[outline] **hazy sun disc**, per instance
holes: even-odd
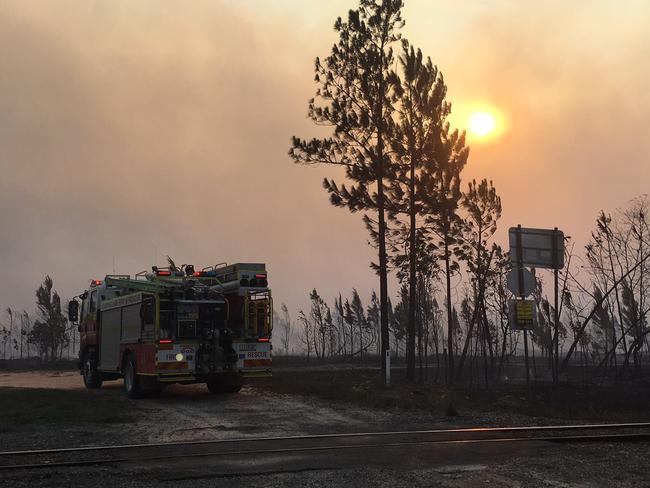
[[[469,121],[469,130],[475,135],[479,137],[484,137],[495,131],[496,127],[496,119],[494,115],[488,112],[480,111],[472,114]]]

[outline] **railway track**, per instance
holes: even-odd
[[[387,449],[452,444],[459,446],[466,445],[533,442],[569,443],[574,442],[617,442],[650,441],[650,423],[620,423],[614,424],[565,425],[525,427],[472,428],[344,433],[225,439],[162,443],[150,443],[13,451],[0,452],[0,474],[15,471],[49,468],[54,469],[134,463],[143,464],[182,459],[190,459],[258,456],[357,450]]]

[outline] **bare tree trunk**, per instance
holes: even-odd
[[[450,265],[449,240],[449,231],[447,230],[444,236],[445,265],[446,281],[447,303],[448,335],[448,353],[447,361],[448,365],[447,376],[448,385],[453,383],[454,368],[453,351],[453,323],[451,297],[451,278]]]
[[[409,296],[408,305],[409,309],[408,342],[408,348],[410,352],[409,358],[407,364],[407,379],[413,380],[415,376],[415,342],[416,288],[416,223],[415,200],[415,156],[411,153],[410,169],[409,196],[410,229],[409,230]]]
[[[381,344],[382,353],[381,356],[382,379],[386,377],[387,372],[386,367],[386,353],[389,349],[388,304],[387,256],[386,249],[386,233],[384,191],[383,181],[384,177],[384,161],[383,120],[378,120],[376,124],[377,130],[377,159],[376,163],[377,175],[377,197],[379,253],[380,295]],[[379,96],[377,101],[378,105],[378,115],[383,119],[383,97]],[[384,81],[382,76],[380,82],[379,93],[383,94],[383,85]],[[381,44],[381,49],[383,53],[384,45]]]
[[[482,348],[484,367],[484,375],[485,387],[487,390],[489,386],[488,381],[488,369],[487,352],[487,348],[486,341],[488,337],[487,332],[488,325],[484,318],[484,325],[483,330],[487,333],[483,333]]]

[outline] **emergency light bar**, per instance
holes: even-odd
[[[152,266],[152,270],[156,277],[157,276],[171,277],[174,276],[178,277],[186,275],[184,273],[180,271],[174,271],[168,268],[165,268],[161,269],[156,266]]]
[[[194,277],[216,277],[216,273],[213,271],[195,271],[193,274]]]

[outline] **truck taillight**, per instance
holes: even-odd
[[[205,277],[212,278],[216,277],[216,273],[214,271],[208,270],[205,270],[201,271],[195,271],[193,274],[194,277]]]
[[[258,342],[270,342],[270,339],[268,338],[258,338]]]
[[[173,343],[173,340],[169,339],[162,339],[158,341],[160,342],[158,343],[163,344],[169,344]]]

